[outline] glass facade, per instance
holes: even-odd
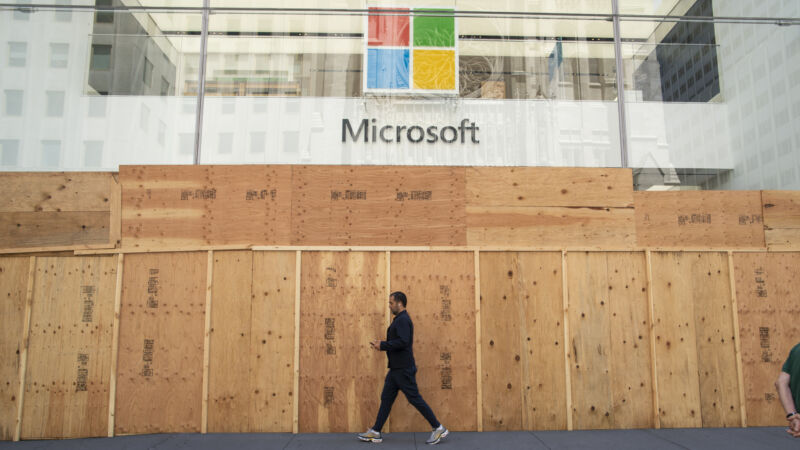
[[[57,0],[41,2],[12,2],[0,8],[0,171],[116,170],[120,164],[366,164],[632,167],[636,189],[800,189],[800,1],[697,0],[443,1],[302,0],[266,3],[249,0]]]

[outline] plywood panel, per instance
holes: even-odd
[[[171,433],[176,432],[199,432],[201,427],[203,356],[207,252],[187,252],[183,253],[132,254],[125,256],[121,308],[116,403],[115,434]]]
[[[697,348],[702,420],[703,427],[722,427],[741,426],[740,402],[736,361],[733,321],[732,302],[727,253],[698,253],[685,255],[692,261],[692,283],[694,302],[695,326],[697,334]]]
[[[213,270],[209,365],[208,432],[249,432],[250,401],[251,387],[249,382],[250,364],[252,284],[253,272],[251,251],[237,251],[233,252],[213,252]]]
[[[690,247],[694,248],[719,247],[765,247],[760,191],[678,191],[674,192],[634,192],[636,210],[636,228],[637,244],[641,246],[658,247]]]
[[[110,235],[109,231],[110,213],[94,211],[84,212],[0,212],[0,230],[4,230],[0,235],[0,248],[22,248],[37,247],[78,246],[109,244]]]
[[[293,171],[292,244],[299,245],[466,245],[466,238],[464,223],[464,168],[450,167],[316,166],[294,166]]]
[[[606,257],[604,253],[575,252],[567,254],[569,304],[568,308],[571,382],[572,388],[572,406],[574,429],[611,429],[613,417],[610,364],[609,360],[611,351],[610,332],[610,308]]]
[[[294,370],[295,298],[295,252],[253,252],[253,297],[251,327],[250,366],[251,403],[250,408],[250,432],[291,432],[293,420],[293,404],[297,393],[293,391]]]
[[[109,390],[117,263],[115,256],[39,257],[36,261],[31,320],[31,327],[21,433],[22,439],[97,437],[107,435]]]
[[[0,200],[0,212],[54,212],[83,211],[106,212],[110,210],[112,187],[116,183],[111,172],[39,172],[35,173],[19,172],[0,173],[0,185],[4,186],[5,195]]]
[[[646,261],[644,252],[615,252],[606,254],[607,261],[609,313],[611,352],[609,360],[613,413],[612,417],[613,427],[619,429],[642,428],[653,428],[653,388],[652,383],[649,309],[647,287]]]
[[[477,427],[477,404],[475,328],[475,281],[474,252],[392,252],[391,257],[391,291],[404,291],[408,297],[408,310],[414,324],[414,354],[418,369],[417,380],[420,392],[431,407],[441,423],[454,431],[475,431]],[[389,419],[392,432],[411,431],[430,431],[430,426],[417,411],[402,399],[398,398]]]
[[[386,364],[385,355],[370,348],[369,341],[385,338],[386,280],[386,252],[304,252],[302,256],[300,323],[299,431],[303,433],[314,432],[349,432],[362,431],[373,424],[377,412]]]
[[[800,328],[796,320],[800,311],[795,294],[800,290],[800,279],[796,275],[797,267],[800,267],[800,253],[733,253],[736,291],[738,303],[742,360],[745,389],[745,398],[748,426],[786,426],[784,414],[773,384],[792,347],[797,344]]]
[[[610,247],[617,248],[635,246],[634,212],[632,208],[577,207],[497,207],[467,206],[467,241],[469,245],[506,246],[545,246],[562,247],[575,246]]]
[[[19,386],[20,355],[24,339],[23,333],[25,314],[26,292],[27,288],[30,258],[26,257],[1,257],[0,262],[0,440],[12,440],[15,431],[17,415]]]
[[[762,197],[764,221],[764,225],[768,228],[776,229],[781,228],[790,228],[795,229],[800,228],[800,191],[762,191]]]
[[[467,206],[568,206],[607,207],[633,207],[633,184],[631,169],[588,168],[499,167],[467,167]]]
[[[780,228],[776,229],[765,229],[765,237],[768,249],[771,251],[800,251],[800,229],[796,228]]]
[[[698,355],[696,341],[692,278],[692,255],[684,253],[653,252],[651,257],[655,331],[659,413],[661,426],[667,428],[698,427],[702,426],[700,387],[698,376]]]
[[[563,335],[561,252],[488,252],[481,254],[481,294],[483,425],[484,431],[521,429],[534,430],[557,430],[566,428]]]
[[[285,245],[289,243],[291,196],[291,166],[120,166],[120,180],[122,187],[122,238],[124,247],[141,247],[243,244],[266,244]]]

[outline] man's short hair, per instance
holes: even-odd
[[[392,293],[389,295],[394,298],[396,302],[401,302],[404,308],[407,306],[407,298],[405,294],[400,291],[396,291]]]

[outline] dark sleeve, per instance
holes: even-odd
[[[782,372],[791,374],[791,369],[795,361],[792,361],[798,357],[797,353],[800,353],[800,344],[791,350],[789,355],[787,359],[782,367]]]
[[[398,338],[387,341],[380,341],[380,350],[384,351],[391,350],[398,350],[407,348],[411,340],[411,327],[408,320],[400,319],[395,325],[398,336]]]

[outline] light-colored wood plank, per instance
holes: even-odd
[[[113,174],[113,178],[110,181],[111,194],[110,195],[110,206],[109,242],[112,246],[117,248],[121,246],[121,226],[122,204],[122,188],[118,174]]]
[[[741,427],[747,427],[747,419],[745,393],[742,363],[741,342],[740,335],[738,305],[733,257],[733,252],[728,252],[728,271],[730,286],[734,337],[738,385],[739,392]]]
[[[481,296],[481,280],[480,257],[480,252],[476,250],[473,254],[475,281],[475,296],[476,350],[476,399],[477,405],[476,409],[477,419],[477,431],[481,432],[484,430],[483,421],[483,404],[482,365],[482,339]]]
[[[702,426],[698,357],[692,288],[692,269],[690,259],[694,256],[681,253],[653,252],[651,256],[653,299],[657,366],[658,400],[661,427],[670,428],[693,428]]]
[[[800,251],[800,228],[781,228],[769,229],[765,229],[765,237],[767,245],[769,251]]]
[[[188,252],[133,255],[126,255],[122,296],[115,429],[115,435],[184,432],[197,432],[201,430],[206,277],[207,276],[207,252]]]
[[[114,430],[116,403],[116,393],[119,341],[119,327],[120,321],[121,299],[124,264],[124,254],[117,254],[117,265],[115,291],[113,328],[112,337],[110,378],[109,387],[109,400],[108,437],[114,437]]]
[[[573,419],[573,403],[572,394],[571,367],[573,358],[570,350],[569,303],[568,274],[567,255],[567,251],[562,251],[561,255],[562,263],[562,316],[564,324],[564,332],[563,341],[564,353],[566,389],[566,408],[567,430],[571,432],[574,428]]]
[[[294,293],[295,297],[294,310],[294,332],[293,387],[293,419],[292,430],[293,434],[299,433],[299,415],[300,393],[299,389],[300,369],[300,319],[302,268],[302,251],[295,251],[295,289]]]
[[[4,186],[5,195],[0,200],[0,212],[68,212],[81,211],[108,212],[110,209],[113,181],[113,174],[109,172],[5,172],[0,174],[0,185]]]
[[[210,377],[210,341],[212,330],[212,309],[214,278],[214,251],[208,251],[207,255],[206,274],[206,291],[204,336],[203,369],[202,407],[201,418],[201,433],[205,434],[208,430],[209,395]]]
[[[109,399],[109,387],[113,333],[117,262],[114,256],[81,257],[37,257],[32,303],[31,320],[21,435],[22,439],[98,437],[108,435]]]
[[[760,191],[695,191],[651,192],[639,191],[634,193],[636,220],[636,242],[638,246],[653,247],[698,247],[702,248],[715,247],[729,248],[746,247],[764,247],[765,243]]]
[[[469,246],[506,246],[510,249],[521,246],[551,246],[560,248],[581,246],[616,247],[634,247],[635,241],[634,209],[630,208],[550,207],[496,207],[468,206],[466,210],[467,242]]]
[[[633,207],[633,182],[631,169],[593,168],[506,167],[469,167],[467,171],[467,205],[472,206],[580,206],[603,207]]]
[[[762,192],[764,224],[767,229],[800,229],[800,191],[772,191],[766,190]]]
[[[110,215],[108,211],[66,212],[0,212],[0,230],[4,230],[0,237],[0,248],[9,249],[16,248],[61,247],[71,248],[92,245],[112,246],[109,242],[109,233]]]
[[[292,174],[293,181],[292,204],[292,245],[465,245],[464,204],[465,168],[455,167],[342,166],[294,166]]]
[[[20,388],[21,353],[28,337],[24,334],[26,315],[26,298],[30,267],[30,257],[1,257],[0,262],[0,441],[11,440],[15,437]]]
[[[473,252],[392,252],[392,291],[403,291],[408,296],[408,312],[414,324],[414,354],[418,371],[416,377],[421,394],[432,409],[440,422],[453,431],[477,431],[477,394],[476,329],[474,301],[475,293]],[[390,419],[393,432],[418,431],[430,431],[431,427],[416,410],[406,402],[396,401]]]
[[[28,351],[30,347],[30,333],[33,295],[36,263],[36,257],[30,257],[25,298],[25,307],[22,338],[22,346],[20,355],[18,385],[17,406],[15,428],[13,440],[18,442],[21,437],[23,410],[28,355]]]
[[[297,323],[295,317],[296,261],[299,257],[296,252],[253,252],[253,269],[250,360],[250,432],[292,432],[294,419],[293,412],[297,389],[295,385],[295,340]]]
[[[748,426],[786,426],[786,421],[773,384],[792,347],[797,343],[800,330],[797,319],[800,310],[796,301],[796,294],[800,289],[800,277],[795,276],[800,263],[800,253],[744,253],[734,252],[733,257],[740,335],[740,339],[747,419]]]
[[[659,397],[658,382],[658,372],[656,352],[655,317],[655,311],[653,290],[652,256],[652,252],[648,249],[645,253],[646,257],[647,283],[646,289],[648,296],[648,308],[649,334],[651,367],[653,418],[654,428],[660,429],[660,407],[658,401]]]
[[[383,326],[387,299],[382,298],[385,291],[385,252],[304,252],[302,256],[300,322],[299,432],[350,432],[363,431],[375,417],[379,402],[379,395],[386,365],[385,355],[370,348],[369,341],[384,337]]]

